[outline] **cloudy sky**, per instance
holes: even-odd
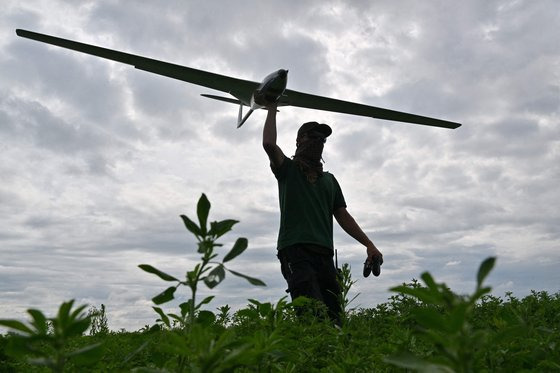
[[[498,256],[497,266],[487,280],[496,296],[510,291],[521,298],[533,289],[558,292],[560,256],[560,36],[560,4],[556,1],[234,1],[6,1],[0,19],[0,318],[26,318],[25,309],[38,307],[52,316],[61,302],[71,299],[94,306],[106,305],[111,329],[135,330],[156,320],[150,298],[169,285],[136,267],[146,262],[180,278],[197,260],[195,242],[182,225],[180,213],[193,217],[197,200],[205,192],[212,204],[210,220],[233,218],[241,221],[229,236],[224,236],[225,252],[239,236],[249,238],[249,248],[230,268],[261,278],[269,286],[260,289],[230,276],[210,294],[217,295],[209,309],[228,304],[235,308],[244,306],[249,298],[275,302],[286,294],[274,249],[279,219],[276,183],[259,139],[266,112],[256,112],[241,129],[235,129],[237,107],[199,96],[216,91],[136,70],[132,67],[17,37],[17,27],[255,81],[280,68],[289,68],[289,88],[464,123],[458,130],[448,130],[296,108],[282,108],[278,115],[279,143],[288,156],[295,151],[295,133],[300,124],[311,119],[329,123],[334,131],[324,150],[325,168],[336,175],[344,191],[349,210],[385,256],[381,277],[364,279],[360,273],[366,250],[335,226],[339,263],[350,263],[359,296],[353,306],[370,307],[387,300],[390,287],[413,280],[426,270],[458,292],[472,292],[479,263],[488,256]],[[183,288],[178,293],[184,302],[189,293]]]

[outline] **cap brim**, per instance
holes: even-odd
[[[319,124],[319,125],[312,129],[312,131],[317,131],[321,133],[326,137],[330,136],[332,134],[332,130],[331,127],[325,124]]]

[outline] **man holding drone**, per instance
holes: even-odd
[[[323,171],[322,162],[322,151],[327,138],[333,131],[328,125],[315,122],[304,123],[297,132],[295,155],[291,159],[286,157],[276,142],[277,138],[276,119],[277,105],[270,105],[263,131],[263,147],[269,157],[271,168],[278,182],[281,217],[277,248],[283,275],[287,282],[292,299],[303,296],[321,301],[327,306],[329,317],[339,324],[341,310],[339,301],[340,289],[337,279],[337,270],[334,263],[333,226],[333,216],[344,231],[366,247],[367,257],[364,267],[364,276],[368,276],[372,270],[375,276],[379,275],[383,258],[381,253],[363,231],[349,213],[340,187],[335,177],[331,173]]]

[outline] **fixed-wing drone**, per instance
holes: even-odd
[[[280,69],[270,74],[260,83],[226,76],[140,56],[61,38],[24,30],[18,28],[15,33],[19,36],[112,60],[131,65],[138,69],[180,80],[227,93],[236,98],[205,94],[201,96],[240,105],[237,124],[238,128],[247,120],[254,110],[276,103],[280,106],[293,106],[348,114],[409,123],[454,129],[462,125],[458,123],[351,102],[286,89],[288,70]],[[243,106],[247,106],[249,110],[243,117]]]

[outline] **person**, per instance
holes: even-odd
[[[323,171],[322,156],[324,144],[333,131],[328,125],[315,122],[304,123],[298,130],[296,141],[296,151],[292,159],[288,158],[277,144],[277,129],[276,122],[277,104],[269,105],[263,132],[263,147],[270,161],[271,169],[278,182],[280,213],[280,223],[277,246],[282,274],[287,282],[292,300],[302,296],[318,300],[326,305],[329,317],[336,323],[340,322],[341,307],[339,298],[341,290],[337,278],[337,269],[333,261],[334,252],[333,235],[333,216],[344,231],[360,243],[366,248],[367,260],[382,259],[382,254],[363,231],[349,212],[341,189],[333,174]]]

